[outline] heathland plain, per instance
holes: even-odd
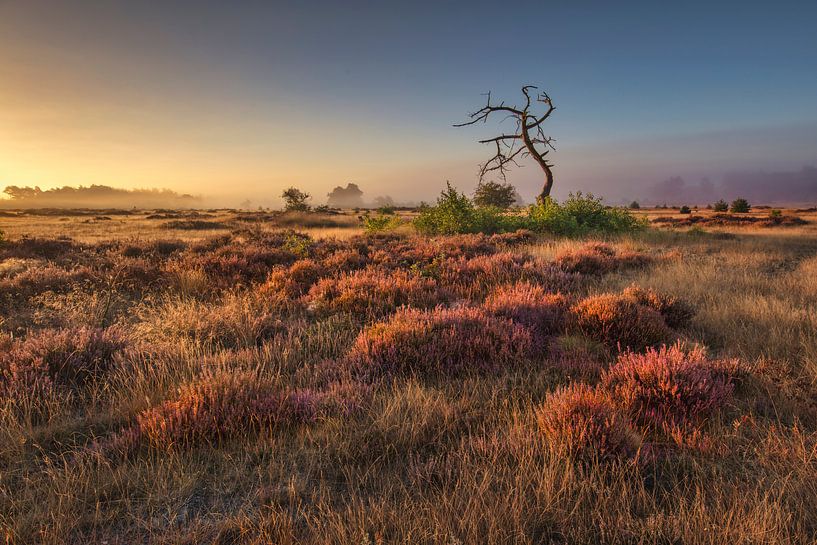
[[[5,237],[0,246],[0,530],[7,543],[811,543],[817,540],[817,233],[813,211],[797,212],[806,223],[778,221],[781,215],[758,210],[736,221],[713,211],[633,210],[635,217],[664,220],[616,234],[586,232],[567,237],[521,229],[498,234],[425,235],[405,225],[416,212],[402,212],[394,219],[341,214],[208,211],[7,212],[0,220]]]

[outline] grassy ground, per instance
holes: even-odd
[[[8,543],[814,543],[817,533],[817,227],[698,230],[654,230],[606,242],[617,255],[636,258],[568,277],[565,256],[584,255],[587,241],[554,239],[478,242],[466,236],[430,248],[427,242],[359,239],[354,216],[336,218],[333,225],[305,229],[317,242],[281,234],[277,222],[236,222],[233,212],[218,212],[206,220],[228,225],[218,230],[172,230],[143,214],[84,223],[87,218],[0,218],[10,241],[0,249],[5,390],[0,390],[0,527]],[[406,368],[370,367],[362,375],[351,356],[363,341],[395,330],[387,300],[422,307],[445,306],[460,320],[467,306],[481,307],[494,290],[519,280],[564,292],[571,304],[636,285],[689,302],[696,314],[664,339],[706,346],[711,361],[735,357],[741,370],[731,376],[729,399],[678,427],[632,426],[640,451],[580,459],[573,448],[589,438],[561,437],[542,427],[542,413],[554,410],[553,392],[571,384],[600,385],[621,348],[570,320],[546,334],[547,348],[508,358],[505,351],[450,354],[430,336],[421,348],[399,345],[391,358],[418,351]],[[86,360],[70,359],[88,347],[74,340],[89,331],[110,336],[111,353]],[[473,247],[480,253],[531,256],[527,266],[487,263],[479,256],[450,257],[455,249]],[[18,240],[24,234],[50,238],[65,234],[87,244],[56,248]],[[337,278],[368,266],[373,282],[336,287]],[[180,247],[157,249],[151,240],[181,239]],[[58,352],[58,364],[43,365],[44,353]],[[224,376],[247,376],[232,390]],[[467,329],[465,337],[474,341],[489,333]],[[55,331],[68,331],[70,339],[54,340]],[[345,296],[327,299],[332,287]],[[231,236],[204,247],[219,234]],[[188,385],[204,384],[187,396]]]

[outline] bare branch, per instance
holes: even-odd
[[[555,150],[554,139],[544,133],[542,126],[555,109],[550,96],[545,92],[537,92],[535,100],[531,95],[532,90],[538,91],[538,86],[526,85],[520,89],[525,99],[525,105],[521,108],[507,105],[503,102],[492,104],[491,92],[487,93],[486,105],[469,116],[469,120],[453,126],[458,127],[473,125],[481,121],[485,123],[494,112],[502,112],[506,114],[501,123],[512,117],[517,124],[514,134],[501,134],[495,137],[478,141],[483,144],[494,144],[496,149],[494,156],[480,166],[480,180],[490,172],[498,172],[504,180],[507,170],[512,166],[520,166],[517,162],[517,158],[532,157],[545,173],[545,184],[539,198],[548,197],[553,182],[552,165],[545,159],[549,152]],[[545,104],[548,108],[538,116],[531,110],[534,99],[536,104]],[[517,147],[519,140],[522,144]]]

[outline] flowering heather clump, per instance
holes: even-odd
[[[186,256],[184,265],[185,269],[202,269],[218,287],[229,288],[238,285],[264,281],[272,268],[277,265],[290,265],[298,259],[297,255],[285,249],[277,248],[266,248],[256,244],[241,244],[222,247],[211,253]]]
[[[607,461],[636,456],[641,446],[641,439],[629,422],[626,416],[620,413],[605,392],[581,383],[575,383],[550,394],[538,412],[538,421],[540,429],[552,448],[560,453],[582,461]]]
[[[388,272],[372,269],[360,270],[334,278],[325,278],[318,281],[309,292],[307,298],[312,309],[319,313],[329,313],[348,312],[356,315],[377,316],[385,314],[403,305],[425,308],[432,307],[449,299],[447,292],[441,288],[434,279],[426,278],[408,271],[399,270]]]
[[[565,317],[569,304],[568,299],[562,294],[549,293],[540,286],[525,282],[521,282],[511,285],[501,286],[493,291],[487,298],[483,306],[489,312],[496,315],[505,317],[530,328],[539,335],[553,335],[562,331],[565,324]]]
[[[51,291],[60,293],[69,291],[80,284],[89,282],[94,279],[93,271],[85,265],[68,270],[51,264],[42,266],[29,268],[7,278],[0,279],[0,294],[30,296],[42,293],[46,291]]]
[[[737,367],[735,361],[723,362],[709,360],[702,348],[695,348],[686,354],[678,344],[669,347],[664,346],[657,350],[651,349],[644,354],[627,353],[620,356],[617,363],[604,374],[602,382],[605,389],[638,421],[647,425],[681,425],[688,421],[698,421],[724,405],[733,391],[733,377]]]
[[[613,271],[640,267],[648,264],[651,260],[647,255],[636,252],[619,252],[609,245],[602,243],[588,243],[578,249],[563,251],[557,254],[555,261],[562,268],[567,271],[590,275],[598,275],[608,273]]]
[[[135,423],[128,427],[103,446],[103,450],[120,452],[126,454],[145,447],[149,448],[164,449],[180,446],[187,447],[203,444],[212,444],[253,434],[265,429],[281,426],[291,426],[313,422],[324,413],[336,411],[342,404],[341,397],[358,392],[339,390],[327,394],[306,390],[283,390],[274,386],[270,381],[247,372],[220,372],[185,385],[180,389],[177,397],[158,406],[143,411],[137,415]],[[357,402],[351,395],[353,409]]]
[[[416,375],[422,377],[430,375],[455,375],[472,370],[486,372],[495,371],[523,360],[530,356],[534,348],[532,333],[526,328],[507,319],[493,316],[478,308],[461,307],[456,309],[439,308],[428,311],[401,309],[387,321],[377,323],[360,333],[349,353],[342,362],[354,375],[365,378],[395,375]]]
[[[161,257],[167,257],[182,251],[188,246],[183,241],[173,240],[157,240],[155,241],[131,241],[121,247],[120,252],[124,257],[136,258],[137,257],[148,257],[152,258]]]
[[[487,239],[494,244],[512,246],[533,242],[535,235],[532,231],[525,229],[519,229],[513,232],[493,234]]]
[[[623,295],[632,298],[640,304],[652,308],[657,311],[662,315],[669,326],[676,329],[687,326],[695,314],[695,310],[687,302],[672,296],[658,293],[650,289],[644,289],[634,285],[623,290]]]
[[[356,249],[343,249],[330,254],[323,259],[321,263],[326,269],[334,273],[339,272],[348,272],[365,268],[368,263],[367,258]]]
[[[538,284],[547,291],[568,291],[576,287],[578,280],[578,275],[566,272],[556,266],[542,262],[528,255],[520,255],[507,252],[486,256],[479,256],[472,259],[449,260],[441,264],[441,278],[444,284],[453,286],[463,295],[470,296],[486,290],[493,286],[525,280]]]
[[[571,324],[582,333],[609,346],[638,350],[657,345],[672,339],[674,335],[659,312],[651,308],[641,305],[629,297],[616,294],[602,294],[584,299],[571,308]]]
[[[0,354],[0,381],[8,388],[37,388],[37,384],[44,385],[45,390],[49,388],[51,384],[59,386],[77,386],[106,372],[115,364],[115,356],[129,346],[128,341],[118,329],[107,329],[77,328],[58,330],[44,330],[21,341],[14,342],[9,349]]]
[[[321,277],[326,275],[329,271],[321,264],[317,263],[311,259],[302,259],[297,261],[287,268],[277,268],[270,274],[268,280],[261,288],[261,292],[276,292],[287,295],[291,297],[297,297],[307,292]]]
[[[69,256],[81,253],[81,246],[68,238],[54,239],[31,237],[25,237],[18,240],[6,242],[3,246],[2,251],[3,257],[30,258],[38,258],[53,261]]]

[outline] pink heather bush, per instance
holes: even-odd
[[[355,249],[339,250],[325,257],[321,262],[322,266],[333,274],[344,272],[349,272],[365,268],[368,263],[367,258]]]
[[[650,289],[645,289],[634,285],[629,287],[622,292],[624,296],[629,297],[636,301],[640,304],[654,309],[662,315],[669,326],[676,329],[687,326],[695,314],[694,309],[687,302],[669,295],[658,293]]]
[[[615,348],[638,350],[664,343],[674,338],[674,333],[667,325],[660,313],[653,309],[639,304],[631,298],[616,294],[602,294],[584,299],[571,308],[571,323],[574,328],[591,338]]]
[[[730,397],[733,390],[733,378],[738,366],[734,361],[725,362],[709,360],[702,349],[696,348],[686,354],[678,344],[669,347],[664,346],[657,350],[651,349],[644,354],[627,353],[620,355],[618,362],[604,374],[602,382],[604,388],[638,421],[647,425],[682,425],[689,421],[697,422],[724,405]]]
[[[574,383],[550,394],[538,412],[539,427],[548,443],[556,452],[583,461],[606,461],[636,457],[641,445],[641,438],[631,425],[627,417],[620,412],[605,392],[581,383]]]
[[[470,259],[448,260],[442,264],[440,274],[442,283],[453,287],[464,296],[471,296],[484,291],[493,286],[525,280],[538,284],[547,291],[568,291],[576,287],[579,275],[568,273],[551,264],[544,263],[528,255],[520,255],[507,252],[486,256],[480,256]]]
[[[8,386],[25,387],[31,383],[43,384],[52,383],[58,386],[76,386],[105,373],[115,365],[115,357],[129,346],[127,338],[117,329],[112,328],[108,329],[77,328],[58,330],[43,330],[23,340],[12,343],[9,349],[0,354],[0,380]]]
[[[279,265],[289,266],[297,260],[298,256],[290,251],[282,248],[267,248],[254,244],[235,244],[219,248],[211,253],[188,255],[183,259],[183,267],[190,270],[200,269],[204,271],[215,287],[222,288],[231,288],[235,286],[263,282],[267,277],[274,266]]]
[[[564,329],[566,315],[569,304],[568,298],[561,294],[549,293],[540,286],[526,282],[520,282],[515,284],[502,286],[494,290],[486,299],[484,307],[487,311],[495,315],[505,317],[530,328],[539,335],[549,336],[557,334]]]
[[[641,267],[650,263],[651,258],[645,254],[634,252],[618,252],[612,247],[604,243],[590,242],[577,249],[573,250],[564,250],[556,255],[555,262],[566,271],[589,275],[599,275],[618,270]]]
[[[423,308],[433,307],[449,299],[448,293],[440,287],[434,279],[426,278],[412,272],[399,270],[388,272],[371,269],[360,270],[334,278],[323,278],[312,287],[307,296],[308,303],[314,311],[323,314],[346,312],[361,316],[379,316],[389,313],[402,305]]]
[[[86,266],[82,266],[71,269],[65,269],[51,264],[29,268],[9,278],[0,278],[0,295],[21,296],[27,297],[49,291],[63,293],[72,290],[80,285],[92,282],[95,276],[92,270]]]
[[[143,448],[167,449],[175,447],[190,447],[203,444],[214,444],[255,434],[263,430],[283,426],[295,426],[314,422],[320,417],[335,414],[348,414],[360,407],[366,394],[361,387],[352,385],[338,386],[328,392],[316,392],[309,390],[283,390],[274,386],[272,382],[247,372],[221,372],[200,379],[181,387],[176,398],[138,413],[135,422],[102,446],[102,451],[128,453]]]
[[[441,375],[453,376],[468,371],[492,372],[518,363],[531,355],[535,346],[531,331],[507,319],[492,316],[481,309],[463,307],[455,309],[438,308],[428,311],[401,309],[387,321],[374,324],[360,333],[348,355],[342,360],[342,364],[356,376],[370,379],[390,375],[415,375],[421,377]]]
[[[277,268],[270,274],[268,280],[261,288],[261,292],[274,292],[284,294],[291,297],[297,297],[305,293],[322,277],[327,275],[330,271],[322,264],[317,263],[311,259],[302,259],[297,261],[287,268]]]

